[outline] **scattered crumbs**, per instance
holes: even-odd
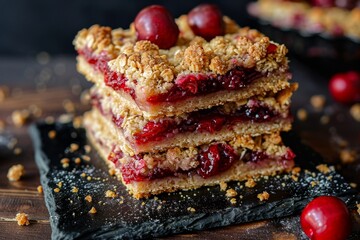
[[[88,195],[87,196],[86,195],[84,199],[88,202],[91,203],[92,201],[92,196]]]
[[[227,188],[227,183],[225,182],[220,182],[220,189],[221,191],[225,191]]]
[[[60,188],[54,188],[53,192],[54,191],[56,193],[60,192]]]
[[[23,110],[17,110],[13,111],[11,116],[13,124],[17,127],[21,127],[25,125],[30,119],[30,114],[29,110],[25,109]]]
[[[301,168],[299,167],[294,167],[291,171],[293,175],[299,175],[301,171]]]
[[[45,123],[49,125],[54,123],[55,122],[55,118],[52,116],[47,116],[45,119]]]
[[[60,161],[61,164],[69,163],[70,161],[70,159],[68,158],[62,158]]]
[[[38,193],[43,193],[43,188],[40,184],[37,188]]]
[[[114,168],[110,168],[108,171],[108,172],[110,176],[114,176],[116,172]]]
[[[54,130],[52,130],[48,132],[48,136],[50,139],[54,139],[56,136],[56,131]]]
[[[157,210],[160,210],[162,207],[160,204],[157,208]]]
[[[237,201],[236,198],[231,198],[230,201],[231,204],[234,205],[238,202]]]
[[[253,178],[251,178],[247,179],[247,181],[245,182],[245,186],[249,188],[252,188],[256,186],[256,183]]]
[[[360,103],[355,103],[357,104],[352,105],[350,109],[350,113],[351,115],[355,120],[360,122]]]
[[[297,118],[301,121],[305,121],[307,119],[308,115],[307,111],[305,109],[301,108],[299,110],[298,108],[297,114]]]
[[[107,190],[105,193],[105,197],[110,198],[115,198],[116,197],[116,193],[115,192],[111,190]]]
[[[231,188],[226,191],[226,196],[230,198],[237,196],[238,193],[233,189]]]
[[[326,99],[324,95],[314,95],[310,98],[310,102],[313,107],[318,110],[319,110],[323,109],[324,105],[325,105]]]
[[[352,188],[357,188],[357,184],[353,182],[351,182],[350,185]]]
[[[324,115],[320,117],[320,123],[324,125],[328,124],[330,121],[330,117],[328,115]]]
[[[90,153],[91,150],[91,146],[87,145],[85,145],[84,148],[86,153]]]
[[[355,205],[357,206],[357,211],[360,216],[360,204]]]
[[[80,190],[77,188],[78,187],[73,186],[71,192],[76,193]]]
[[[4,101],[9,95],[9,88],[6,86],[2,85],[1,87],[0,85],[0,103]]]
[[[76,116],[73,120],[73,126],[76,128],[80,128],[82,127],[83,119],[81,116]]]
[[[18,147],[16,147],[13,151],[14,154],[16,155],[20,155],[22,153],[22,149]]]
[[[348,149],[345,149],[340,151],[340,159],[343,164],[348,164],[353,163],[356,159],[356,151]]]
[[[56,185],[60,188],[64,185],[63,184],[62,182],[58,182]]]
[[[157,195],[156,197],[155,195],[154,200],[157,201],[158,199]]]
[[[196,209],[192,207],[188,207],[187,210],[188,211],[192,213],[196,212]]]
[[[87,177],[86,176],[86,172],[85,174],[84,172],[79,175],[83,178]]]
[[[30,224],[28,217],[28,214],[24,213],[17,213],[15,218],[17,222],[18,225],[22,226],[26,226]]]
[[[332,174],[331,176],[330,174],[328,177],[327,175],[327,180],[331,181],[333,178]]]
[[[145,204],[145,202],[142,202],[141,205],[144,206]]]
[[[8,169],[7,177],[9,180],[10,181],[16,181],[20,180],[20,179],[24,174],[25,173],[24,166],[20,164],[16,164],[18,165],[14,165]]]
[[[330,168],[325,164],[320,164],[316,166],[316,169],[320,171],[321,173],[326,174],[330,172]]]
[[[239,198],[242,199],[243,199],[243,195],[240,195]]]
[[[71,143],[70,146],[70,151],[73,152],[77,151],[79,149],[79,145],[75,143]]]
[[[263,192],[258,194],[257,197],[260,201],[264,201],[269,199],[270,196],[268,192],[264,191]]]
[[[122,200],[118,203],[121,204],[125,203],[124,202],[124,200]]]
[[[311,181],[310,183],[312,187],[316,186],[318,183],[315,181]]]
[[[66,112],[69,113],[74,113],[75,111],[75,105],[71,100],[67,99],[66,98],[63,102],[63,106]]]
[[[92,207],[89,211],[90,214],[95,214],[97,211],[95,207]]]
[[[263,179],[268,180],[269,178],[269,176],[263,176]]]
[[[82,159],[85,161],[89,162],[91,160],[90,156],[86,155],[82,155]]]
[[[282,187],[285,187],[286,185],[283,181],[281,184]]]
[[[77,159],[76,157],[74,161],[75,163],[75,164],[79,165],[81,162],[81,160],[78,156]]]
[[[240,185],[240,189],[243,189],[244,186],[242,185]]]
[[[291,175],[291,179],[296,182],[298,181],[298,176],[295,175]]]

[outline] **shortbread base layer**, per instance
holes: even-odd
[[[269,158],[258,162],[249,162],[237,161],[227,170],[210,177],[204,178],[194,172],[182,173],[178,173],[174,176],[142,181],[133,181],[127,184],[124,180],[121,171],[113,162],[108,160],[109,155],[113,152],[113,148],[111,132],[101,131],[100,132],[90,124],[86,124],[88,138],[92,144],[110,168],[115,170],[117,176],[123,183],[131,194],[137,199],[147,197],[165,192],[171,192],[179,190],[189,190],[199,188],[203,186],[213,186],[224,182],[245,180],[252,177],[274,175],[280,172],[287,171],[293,167],[294,163],[292,159],[287,159],[285,160],[280,158],[274,159]],[[85,121],[89,121],[89,119],[85,119]],[[85,115],[86,118],[89,115]]]
[[[197,97],[192,97],[174,102],[163,102],[155,104],[151,104],[145,100],[148,97],[137,96],[136,101],[127,93],[121,90],[117,91],[117,93],[127,107],[133,111],[138,113],[146,117],[163,116],[172,116],[195,111],[201,109],[206,109],[215,106],[223,105],[229,102],[239,102],[250,97],[260,95],[258,96],[263,96],[269,92],[276,93],[290,86],[289,80],[290,74],[286,72],[275,72],[267,76],[256,79],[246,87],[238,90],[230,91],[224,91],[224,90]],[[81,73],[90,81],[99,86],[104,85],[104,75],[87,62],[83,56],[79,55],[77,57],[77,70]]]

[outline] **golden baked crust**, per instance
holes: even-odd
[[[293,160],[283,161],[276,158],[276,156],[283,156],[288,149],[282,145],[280,136],[276,133],[264,136],[253,137],[247,136],[242,136],[230,143],[236,148],[236,140],[239,145],[243,145],[243,149],[263,150],[266,146],[266,152],[273,157],[262,161],[261,164],[254,164],[250,162],[245,163],[241,161],[236,161],[231,168],[210,178],[205,179],[196,174],[189,175],[179,173],[172,177],[168,177],[146,181],[126,183],[122,178],[121,172],[115,166],[112,162],[107,159],[112,150],[109,146],[113,146],[112,141],[116,141],[116,137],[112,136],[111,132],[107,131],[109,129],[99,130],[97,124],[90,120],[91,125],[88,125],[87,134],[91,142],[108,165],[110,169],[115,169],[116,174],[133,196],[138,199],[165,192],[172,192],[178,190],[189,190],[198,188],[204,186],[209,186],[218,185],[225,182],[246,180],[251,177],[256,177],[260,176],[273,175],[280,172],[291,170],[294,164]],[[168,150],[166,154],[162,156],[150,153],[144,156],[148,166],[165,168],[170,167],[174,170],[179,169],[187,170],[195,168],[199,163],[191,157],[197,155],[197,148],[193,148],[185,150],[177,148],[173,148]],[[121,163],[125,164],[127,160],[123,158]],[[85,121],[88,119],[89,115],[85,115]],[[102,144],[97,143],[100,137]],[[238,146],[237,150],[241,150]]]
[[[111,70],[124,75],[128,80],[125,85],[135,90],[137,96],[151,96],[167,92],[174,85],[176,80],[184,74],[197,73],[205,74],[210,76],[218,74],[222,75],[237,66],[254,69],[259,72],[266,73],[274,71],[286,72],[288,68],[288,61],[286,57],[287,50],[285,46],[272,42],[265,36],[256,30],[245,27],[240,29],[230,18],[224,17],[227,31],[225,35],[216,37],[209,42],[198,36],[194,36],[187,25],[186,16],[182,16],[177,20],[181,33],[177,45],[167,50],[159,49],[158,46],[147,41],[136,41],[136,34],[132,26],[125,30],[120,28],[112,30],[108,27],[93,26],[88,29],[84,29],[79,32],[74,41],[75,48],[79,51],[86,48],[96,55],[105,52],[111,60],[108,64]],[[276,46],[272,52],[268,52],[269,44]]]

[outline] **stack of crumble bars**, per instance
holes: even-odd
[[[285,46],[272,42],[265,36],[253,29],[239,27],[229,17],[224,17],[226,35],[216,37],[210,41],[194,35],[187,24],[187,16],[183,15],[176,20],[180,30],[179,38],[175,46],[167,50],[161,49],[148,41],[137,41],[133,25],[128,29],[113,29],[96,25],[80,31],[73,42],[78,53],[77,64],[78,71],[94,84],[91,90],[92,110],[84,114],[84,124],[90,141],[134,197],[139,198],[161,193],[216,185],[225,182],[258,176],[273,175],[292,168],[294,164],[294,153],[282,143],[280,132],[290,130],[292,119],[289,111],[291,94],[296,90],[297,84],[289,82],[291,75],[288,68],[287,50]]]

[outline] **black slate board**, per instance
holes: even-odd
[[[71,123],[38,123],[30,127],[30,131],[35,147],[35,158],[40,171],[46,204],[49,211],[53,239],[126,239],[155,237],[247,222],[257,220],[288,216],[298,212],[313,198],[320,195],[333,195],[341,197],[350,207],[354,207],[357,198],[357,192],[351,188],[339,174],[334,171],[328,174],[323,174],[317,171],[315,167],[321,161],[321,157],[308,147],[301,144],[298,138],[291,132],[283,136],[286,144],[290,146],[297,155],[296,162],[299,167],[310,171],[301,171],[298,181],[292,180],[289,174],[279,176],[260,179],[254,188],[246,188],[243,183],[231,183],[227,186],[234,188],[239,193],[236,204],[231,204],[230,199],[225,196],[225,192],[216,187],[205,187],[197,190],[164,194],[144,200],[137,200],[129,196],[122,184],[108,174],[107,167],[96,153],[90,153],[92,160],[88,162],[83,160],[81,164],[75,164],[74,159],[85,154],[84,146],[86,142],[85,129],[74,129]],[[270,193],[270,198],[264,202],[258,201],[257,194],[265,190]],[[59,160],[65,157],[71,159],[69,167],[63,168]],[[114,190],[118,195],[114,198],[106,198],[104,193],[108,190]],[[71,143],[77,143],[80,147],[78,151],[71,152],[69,147]],[[48,132],[52,130],[56,130],[57,134],[54,139],[49,139]],[[52,190],[62,181],[61,191],[56,193]],[[84,200],[85,195],[91,195],[93,201],[90,203]],[[96,214],[87,213],[94,206],[97,210]],[[79,188],[77,194],[71,191],[73,187]],[[191,212],[188,208],[194,208],[196,212]],[[317,184],[311,187],[312,182]]]

